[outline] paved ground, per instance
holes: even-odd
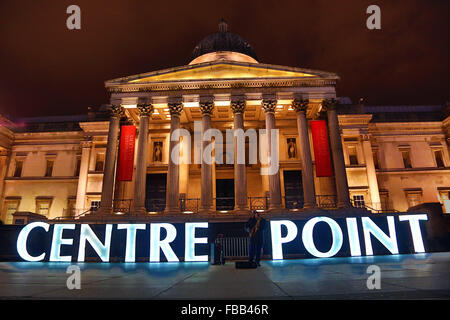
[[[450,299],[450,253],[435,253],[410,255],[351,258],[311,259],[276,261],[264,261],[261,268],[249,270],[238,270],[234,268],[234,263],[230,262],[223,266],[212,266],[206,263],[168,263],[154,264],[144,263],[128,264],[118,263],[78,264],[81,269],[81,290],[67,290],[66,285],[68,274],[66,274],[67,263],[0,263],[0,299],[72,299],[77,298],[88,299],[92,298],[101,299]],[[367,266],[377,264],[381,270],[381,290],[368,290],[366,284],[367,276]]]

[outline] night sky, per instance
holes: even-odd
[[[243,1],[131,1],[70,0],[46,1],[0,0],[0,113],[14,117],[49,115],[63,115],[85,113],[89,105],[97,108],[108,101],[104,80],[188,64],[194,46],[206,36],[218,30],[218,23],[222,17],[228,22],[228,30],[239,34],[253,46],[260,62],[336,72],[341,78],[337,88],[338,96],[349,96],[354,102],[363,96],[367,105],[442,104],[450,100],[449,71],[450,0],[425,0],[367,1],[363,0],[319,1]],[[371,3],[381,6],[381,30],[367,30],[366,25],[366,9]],[[71,3],[81,7],[81,30],[71,31],[66,28],[67,8]]]

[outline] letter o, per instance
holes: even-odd
[[[305,247],[308,252],[312,255],[316,257],[321,257],[325,258],[334,256],[341,249],[343,242],[343,236],[342,231],[338,224],[333,219],[326,217],[315,217],[308,221],[305,225],[303,229],[302,236],[302,240]],[[313,232],[315,225],[319,222],[324,222],[328,224],[332,232],[332,246],[328,252],[322,252],[317,249],[314,242],[313,236]]]

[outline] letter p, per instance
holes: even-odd
[[[287,243],[295,239],[297,235],[298,230],[296,225],[292,221],[286,220],[282,220],[278,221],[270,221],[271,230],[272,250],[272,259],[275,260],[283,259],[283,253],[282,244]],[[287,232],[286,236],[282,237],[281,228],[282,224],[287,228]]]

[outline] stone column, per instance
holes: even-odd
[[[113,195],[116,161],[120,119],[123,114],[123,108],[119,105],[113,105],[110,109],[111,115],[110,119],[108,136],[107,147],[105,158],[105,163],[103,177],[100,207],[94,214],[112,214]]]
[[[212,169],[212,164],[209,164],[205,161],[203,153],[205,148],[212,142],[203,140],[204,133],[211,128],[211,118],[214,107],[213,102],[200,102],[200,109],[202,113],[202,141],[201,164],[201,211],[206,213],[207,212],[211,212],[213,209],[213,192]]]
[[[368,182],[372,205],[370,207],[377,210],[381,210],[381,204],[377,179],[375,166],[374,164],[372,148],[370,140],[370,136],[367,134],[362,134],[362,144],[365,161]]]
[[[178,147],[178,153],[175,157],[175,160],[172,155],[173,151],[177,145],[179,145],[180,141],[172,141],[172,135],[175,130],[179,129],[180,125],[180,116],[183,109],[183,106],[181,102],[175,103],[169,103],[169,108],[171,116],[170,136],[169,153],[168,167],[167,184],[167,196],[166,213],[175,213],[180,212],[179,199],[179,166],[181,159],[180,160],[179,146]]]
[[[79,171],[78,182],[76,202],[76,210],[77,210],[76,214],[80,214],[85,209],[87,181],[88,181],[88,173],[90,156],[91,148],[91,141],[82,141],[81,146],[82,150],[80,167]]]
[[[0,147],[0,220],[4,222],[5,222],[6,216],[6,210],[4,210],[4,199],[5,177],[6,177],[9,166],[10,158],[11,154],[10,150],[6,149],[1,149]]]
[[[304,208],[312,208],[316,207],[316,201],[314,181],[314,177],[310,146],[308,130],[306,116],[306,112],[309,101],[307,100],[294,99],[292,106],[295,109],[297,117],[298,134],[300,143],[300,154],[302,165],[302,179],[304,199]]]
[[[333,161],[337,195],[337,204],[338,208],[346,208],[351,207],[349,195],[349,191],[342,143],[340,130],[337,113],[337,101],[334,99],[328,99],[323,101],[322,105],[327,110],[328,126]]]
[[[270,167],[273,160],[272,154],[280,150],[272,150],[272,146],[271,141],[272,132],[275,128],[275,118],[276,100],[264,99],[262,103],[262,107],[265,111],[266,133],[267,140],[268,158],[268,166]],[[282,209],[282,202],[280,180],[280,174],[279,170],[274,174],[269,174],[269,191],[270,195],[269,206],[269,210],[273,211]],[[278,147],[278,140],[276,144]]]
[[[146,186],[147,160],[149,120],[149,118],[153,111],[153,106],[150,104],[138,104],[137,106],[139,113],[139,132],[136,159],[136,168],[134,182],[133,210],[135,214],[146,214],[147,211],[145,206]]]
[[[245,136],[243,135],[243,145],[238,146],[238,142],[236,130],[244,130],[244,121],[245,101],[241,100],[236,101],[231,101],[231,109],[234,114],[234,175],[235,197],[235,211],[239,212],[243,212],[248,211],[247,192],[246,165],[243,163],[238,163],[238,157],[242,152],[244,157],[244,161],[245,163]]]

